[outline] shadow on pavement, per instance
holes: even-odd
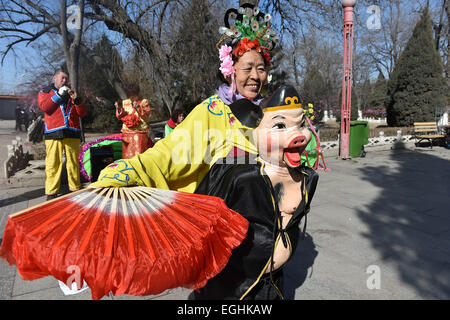
[[[374,263],[386,264],[397,270],[401,281],[415,290],[420,298],[443,299],[450,299],[450,213],[449,209],[450,189],[450,161],[434,156],[432,151],[430,149],[417,151],[409,150],[394,153],[390,156],[389,163],[366,167],[359,170],[363,173],[362,177],[380,189],[380,194],[374,201],[358,210],[357,213],[362,222],[366,223],[370,230],[362,235],[369,239],[374,249],[381,253],[382,260]],[[383,281],[383,270],[381,266],[381,281]]]
[[[45,188],[38,188],[40,189],[35,189],[18,195],[0,200],[0,207],[4,207],[17,203],[30,200],[44,196],[45,192]]]
[[[306,233],[305,239],[300,238],[297,246],[296,250],[291,258],[284,268],[283,272],[284,274],[284,295],[287,300],[294,300],[295,296],[295,290],[303,285],[308,275],[308,269],[313,266],[315,259],[318,254],[316,247],[310,234]]]
[[[18,195],[0,200],[0,208],[8,206],[17,203],[34,199],[45,196],[45,188],[38,188],[40,189],[35,189]],[[64,195],[70,192],[68,185],[65,185],[65,184],[60,186],[59,196]]]

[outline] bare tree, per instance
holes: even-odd
[[[40,1],[32,1],[28,0],[22,1],[12,0],[6,1],[2,0],[0,3],[0,38],[10,40],[5,49],[1,52],[2,56],[2,63],[9,52],[14,50],[16,46],[22,43],[28,45],[44,36],[48,33],[53,32],[59,32],[60,24],[59,19],[55,19],[53,13]]]
[[[382,21],[382,25],[381,29],[366,29],[362,34],[360,38],[360,43],[366,51],[367,55],[371,58],[373,67],[379,71],[389,76],[393,70],[395,65],[409,38],[417,18],[411,15],[411,9],[407,9],[408,2],[404,0],[395,0],[391,1],[386,1],[382,3],[381,17]],[[362,24],[361,28],[365,28]]]
[[[177,101],[177,95],[172,91],[173,83],[165,76],[171,72],[171,45],[164,42],[164,27],[167,19],[174,16],[184,1],[178,0],[128,2],[123,5],[120,1],[102,0],[87,0],[93,11],[86,14],[86,17],[96,21],[102,21],[109,30],[115,31],[120,33],[141,49],[145,51],[153,65],[158,67],[153,69],[157,87],[164,104],[167,108],[169,112],[173,109]]]
[[[435,35],[436,47],[441,53],[443,64],[448,86],[450,87],[450,31],[450,0],[442,0],[442,6],[441,6],[438,14],[439,18],[438,22],[434,24]]]
[[[450,5],[449,1],[447,1],[445,6],[445,10],[447,17],[447,47],[446,66],[446,74],[448,87],[450,88]]]
[[[444,28],[446,27],[445,24],[444,20],[446,8],[448,8],[448,0],[442,0],[442,5],[439,12],[439,21],[433,26],[434,28],[435,34],[436,50],[440,50],[440,42],[443,35],[443,32],[445,32]]]
[[[69,37],[69,33],[67,27],[67,18],[66,14],[67,10],[67,0],[60,0],[60,30],[62,38],[62,45],[67,66],[69,71],[70,80],[73,90],[74,88],[77,92],[79,88],[78,74],[79,68],[80,49],[82,34],[83,26],[84,4],[84,0],[79,0],[77,5],[78,11],[75,15],[76,23],[75,34],[73,37]]]
[[[431,9],[431,13],[435,16],[433,27],[435,34],[435,44],[436,50],[440,53],[445,74],[448,85],[450,88],[450,66],[449,62],[450,60],[449,56],[450,38],[449,30],[450,18],[450,0],[441,0],[434,13]]]
[[[75,33],[73,34],[67,29],[67,4],[65,0],[61,0],[59,9],[48,6],[48,2],[39,0],[10,0],[8,1],[0,0],[0,38],[8,40],[6,47],[1,52],[2,64],[6,56],[18,46],[22,45],[29,46],[42,40],[52,43],[56,41],[61,43],[61,47],[64,53],[64,57],[70,74],[70,79],[73,87],[78,89],[78,71],[79,57],[81,53],[88,55],[106,70],[111,70],[110,66],[91,50],[87,47],[83,45],[82,36],[84,30],[83,25],[83,16],[85,13],[85,1],[78,1],[77,10],[70,18],[75,15]],[[106,73],[110,76],[105,80],[110,81],[121,97],[125,95],[120,83],[114,78],[110,72]],[[59,40],[56,36],[60,36]]]

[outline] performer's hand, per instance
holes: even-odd
[[[82,98],[78,96],[77,92],[69,88],[67,92],[68,92],[68,93],[72,99],[74,104],[77,105],[81,105],[82,103]]]
[[[69,89],[70,91],[69,87],[65,86],[62,86],[58,91],[59,96],[61,96],[65,95],[68,91]]]
[[[140,108],[138,107],[140,106],[138,102],[134,101],[133,101],[132,105],[134,109]]]
[[[72,99],[74,99],[74,100],[78,97],[76,91],[73,91],[73,90],[69,88],[68,91],[68,92]]]

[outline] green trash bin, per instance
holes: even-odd
[[[369,125],[367,121],[351,121],[350,124],[349,155],[352,157],[360,157],[362,153],[364,145],[368,144],[369,132]]]

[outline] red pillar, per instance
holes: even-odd
[[[344,33],[343,64],[342,89],[341,116],[340,140],[339,151],[339,156],[344,159],[349,158],[349,146],[350,130],[351,108],[352,71],[352,57],[353,35],[353,8],[357,0],[343,0],[342,4],[344,8]]]

